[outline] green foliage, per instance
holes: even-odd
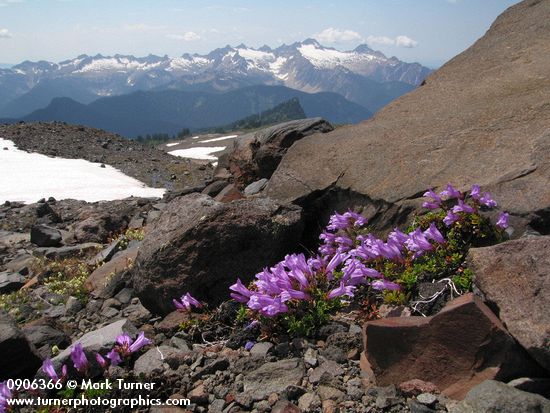
[[[20,290],[7,294],[0,294],[0,309],[11,315],[17,322],[21,322],[25,321],[25,316],[23,313],[22,309],[29,303],[30,297],[28,289],[20,289]]]
[[[320,297],[318,299],[308,302],[300,308],[281,316],[280,321],[282,327],[286,332],[292,336],[311,336],[318,328],[327,323],[330,319],[332,314],[342,307],[340,299],[327,300]],[[299,303],[304,304],[305,302]]]
[[[84,261],[74,258],[57,261],[51,261],[45,265],[49,274],[45,279],[43,284],[53,293],[58,294],[64,297],[73,296],[83,301],[87,300],[87,291],[84,286],[84,284],[90,274],[90,268]]]

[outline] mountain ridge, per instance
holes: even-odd
[[[233,47],[229,45],[216,49],[205,55],[185,53],[178,57],[150,55],[143,57],[118,54],[111,56],[81,54],[76,58],[56,63],[44,61],[24,61],[8,69],[0,69],[0,117],[20,117],[43,107],[56,97],[69,97],[82,103],[89,103],[92,98],[125,94],[138,90],[149,90],[167,88],[183,90],[196,89],[215,91],[224,91],[257,84],[285,86],[306,92],[336,92],[374,112],[398,95],[417,86],[431,70],[417,63],[405,63],[394,57],[389,58],[365,45],[361,45],[352,50],[343,51],[323,46],[313,38],[273,48],[266,46],[256,49],[243,44]],[[41,85],[40,94],[32,90],[44,82],[57,86],[49,91]],[[382,99],[368,99],[369,95],[382,96]],[[23,97],[30,92],[30,97]]]

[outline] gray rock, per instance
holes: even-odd
[[[127,318],[131,321],[137,324],[143,324],[151,318],[151,313],[140,303],[135,304],[131,304],[122,310],[122,315]]]
[[[27,339],[21,330],[17,328],[15,322],[7,314],[0,312],[0,353],[2,356],[2,361],[0,364],[0,380],[20,378],[27,378],[32,376],[41,363],[41,360],[35,348]]]
[[[125,304],[129,303],[132,298],[133,294],[133,290],[130,288],[124,288],[116,294],[114,298],[116,298],[121,304]]]
[[[305,363],[310,366],[313,367],[317,366],[318,362],[318,354],[316,350],[312,348],[308,348],[305,353],[303,358]]]
[[[82,302],[77,298],[72,296],[70,296],[65,304],[65,315],[68,316],[76,314],[79,311],[84,307]]]
[[[54,345],[62,348],[70,344],[70,339],[65,333],[50,326],[46,325],[39,325],[35,326],[26,326],[21,329],[27,338],[38,350],[38,352],[43,359],[51,356],[51,349]]]
[[[327,386],[319,386],[317,391],[322,401],[327,400],[332,400],[336,402],[340,402],[344,400],[345,396],[346,396],[345,393],[333,387]]]
[[[313,411],[321,407],[322,402],[319,396],[313,393],[304,393],[298,400],[298,406],[301,410],[306,412]]]
[[[540,395],[546,398],[550,399],[550,378],[520,378],[511,381],[507,384],[517,389],[531,393],[535,393]]]
[[[341,366],[337,363],[333,361],[329,360],[330,361],[326,361],[312,371],[309,375],[309,379],[310,383],[315,384],[320,382],[323,376],[330,378],[335,377],[342,375],[344,371]]]
[[[62,236],[60,231],[54,228],[49,227],[44,225],[36,225],[31,228],[30,239],[31,242],[39,247],[57,247],[61,245],[62,240]]]
[[[230,364],[228,359],[223,358],[219,358],[208,363],[200,370],[195,373],[193,377],[195,379],[199,379],[207,375],[213,374],[218,371],[226,371]]]
[[[103,262],[108,262],[121,248],[122,238],[118,238],[112,242],[105,248],[101,250],[101,251],[88,261],[88,265],[97,265]]]
[[[244,190],[244,194],[247,196],[251,196],[257,194],[263,190],[266,186],[268,182],[268,178],[264,178],[250,184],[246,186]]]
[[[304,367],[299,359],[287,359],[276,362],[266,363],[257,369],[247,373],[244,378],[243,382],[244,386],[244,392],[249,394],[255,401],[263,400],[272,393],[279,393],[283,391],[290,385],[299,385],[304,375]]]
[[[191,351],[191,349],[186,341],[182,338],[175,336],[170,339],[170,344],[171,346],[183,351]]]
[[[422,404],[427,406],[431,406],[435,404],[437,401],[437,396],[433,394],[429,393],[421,393],[416,398],[418,402]]]
[[[158,346],[150,349],[137,359],[134,365],[134,373],[138,375],[142,374],[147,375],[161,373],[170,368],[166,361],[167,358],[185,354],[181,350],[167,346]]]
[[[15,291],[19,290],[25,283],[25,279],[22,275],[17,273],[1,272],[0,275],[0,294],[6,294]]]
[[[264,357],[264,359],[273,347],[273,344],[269,342],[260,342],[255,344],[254,345],[250,351],[250,355],[253,356],[260,357]]]
[[[106,318],[109,319],[116,317],[119,313],[120,312],[116,309],[111,307],[107,307],[103,309],[102,309],[100,315],[101,313],[101,316]]]
[[[476,386],[469,391],[464,400],[460,402],[449,410],[450,413],[515,413],[519,412],[526,413],[550,413],[550,401],[539,395],[525,392],[514,388],[503,383],[491,380],[487,380]]]
[[[217,196],[228,184],[228,182],[224,180],[217,180],[208,185],[202,192],[202,194],[203,194],[213,197]]]

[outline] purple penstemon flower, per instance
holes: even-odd
[[[423,232],[418,228],[409,234],[409,239],[405,243],[408,250],[420,254],[426,251],[432,250],[433,248],[432,244],[429,241]]]
[[[187,293],[181,297],[179,301],[175,299],[174,298],[173,303],[178,310],[185,311],[191,311],[192,307],[201,308],[202,304],[188,293]]]
[[[494,200],[489,192],[485,192],[479,199],[479,202],[489,208],[493,208],[498,206],[497,202]]]
[[[496,226],[502,229],[504,229],[508,228],[509,224],[509,214],[506,212],[501,212],[496,223]]]
[[[367,224],[367,219],[361,215],[352,211],[347,211],[346,213],[342,214],[335,213],[330,217],[329,224],[326,228],[330,231],[344,230],[350,228],[358,228],[363,226]]]
[[[116,348],[119,354],[124,357],[136,352],[145,346],[151,344],[151,340],[147,339],[142,330],[134,341],[128,334],[124,333],[116,337]]]
[[[106,359],[98,353],[95,353],[95,357],[97,362],[101,367],[101,368],[105,369],[107,367],[108,363]]]
[[[442,234],[441,233],[437,228],[434,222],[432,222],[427,230],[424,231],[424,235],[429,239],[441,244],[445,243],[446,241]]]
[[[116,349],[117,348],[113,348],[106,356],[110,361],[112,366],[116,366],[122,362],[122,359],[119,353]]]
[[[375,280],[370,283],[371,287],[376,290],[400,290],[401,288],[399,284],[395,283],[392,282],[385,279],[380,279],[382,280]]]
[[[447,199],[460,198],[458,199],[462,198],[462,193],[454,188],[450,183],[446,185],[446,189],[441,192],[440,195],[442,197],[447,197]]]
[[[253,348],[256,343],[253,341],[247,341],[244,346],[245,350],[249,351]]]
[[[471,186],[473,187],[472,188],[470,192],[470,196],[472,199],[479,200],[479,199],[481,195],[480,190],[480,186],[475,184]]]
[[[461,199],[459,199],[457,205],[456,205],[452,208],[452,212],[456,214],[457,213],[461,212],[468,213],[472,213],[476,211],[473,207],[466,203]]]
[[[8,400],[9,400],[13,397],[13,393],[12,392],[5,381],[4,382],[0,382],[0,413],[2,413],[6,412],[9,407]]]
[[[350,297],[354,297],[354,291],[356,287],[351,285],[345,285],[344,281],[341,281],[339,287],[336,288],[332,290],[327,294],[327,298],[330,299],[346,295]]]
[[[460,217],[451,211],[448,211],[443,221],[445,224],[445,225],[449,226],[451,225],[458,220],[459,220]]]
[[[250,298],[253,293],[244,286],[240,279],[237,279],[237,282],[229,287],[230,290],[233,291],[230,295],[235,301],[239,302],[244,303],[248,302]]]
[[[51,359],[47,358],[48,359],[45,359],[42,365],[42,371],[52,380],[56,381],[65,379],[67,376],[67,366],[65,365],[62,366],[61,377],[59,377],[53,365],[53,363]]]
[[[85,354],[81,343],[77,343],[71,350],[70,356],[73,362],[73,364],[76,370],[81,373],[85,373],[88,370],[89,364],[88,360]]]
[[[278,314],[288,312],[288,308],[284,302],[291,298],[282,296],[278,297],[272,297],[265,295],[259,294],[255,294],[251,296],[249,301],[247,305],[250,309],[258,311],[261,314],[267,317],[273,317]]]

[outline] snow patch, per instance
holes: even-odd
[[[110,166],[101,169],[99,164],[80,159],[55,158],[36,153],[29,153],[18,149],[12,141],[0,138],[0,202],[11,201],[20,201],[31,204],[41,198],[47,198],[51,196],[57,199],[74,199],[92,202],[107,200],[123,199],[131,196],[146,197],[162,197],[166,189],[148,187],[139,181],[124,174],[120,171]]]
[[[232,139],[236,138],[239,135],[230,135],[226,136],[210,139],[202,141],[199,142],[201,143],[206,143],[215,142],[223,140]]]
[[[191,148],[172,151],[167,153],[176,156],[186,158],[205,160],[217,160],[217,157],[212,155],[213,153],[222,151],[227,147],[222,146],[220,147],[195,147]]]
[[[174,146],[179,145],[180,142],[175,142],[177,143],[170,143],[166,144],[167,147],[171,147]]]
[[[305,44],[307,45],[302,45],[298,48],[299,52],[315,66],[319,68],[326,68],[331,69],[339,65],[345,66],[346,67],[351,64],[356,64],[360,62],[370,61],[378,59],[376,56],[368,54],[360,54],[356,52],[342,52],[337,50],[321,48],[317,47],[313,44]]]

